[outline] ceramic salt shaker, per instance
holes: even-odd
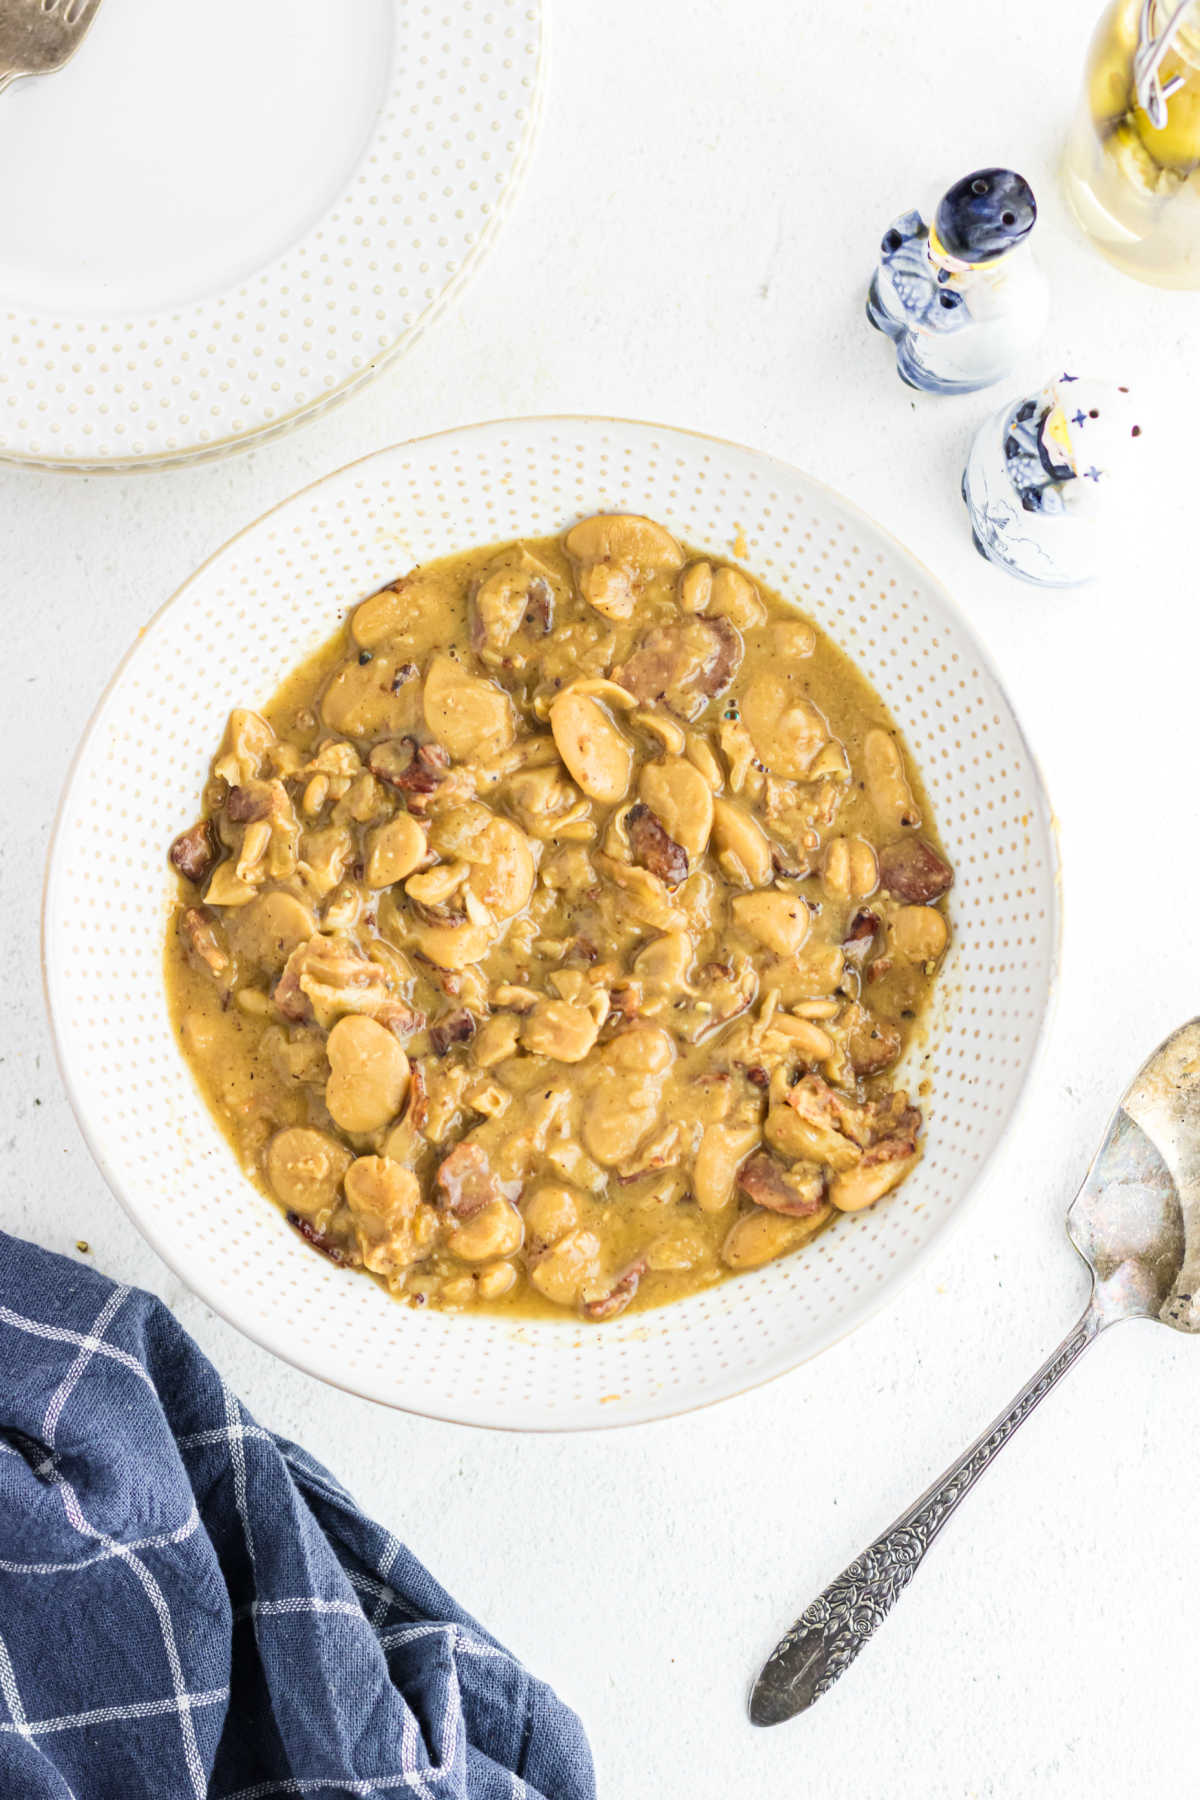
[[[1093,579],[1099,572],[1112,534],[1130,513],[1143,440],[1137,405],[1127,387],[1062,373],[1036,393],[1013,401],[979,428],[969,455],[962,484],[975,545],[984,557],[1019,578],[1044,586],[1073,586]]]
[[[943,195],[930,226],[916,209],[897,219],[884,235],[867,302],[867,319],[895,342],[898,374],[912,387],[937,394],[968,393],[1001,380],[1042,332],[1048,311],[1048,290],[1027,243],[1038,213],[1033,193],[1026,180],[1011,170],[990,167],[965,176]]]

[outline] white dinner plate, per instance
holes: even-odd
[[[889,1296],[960,1213],[977,1174],[1008,1128],[1029,1075],[1054,979],[1058,935],[1057,858],[1047,802],[1031,752],[986,655],[952,601],[926,569],[878,526],[820,483],[758,452],[681,431],[602,419],[544,418],[484,424],[384,450],[323,479],[250,526],[200,569],[134,644],[100,704],[68,781],[52,848],[45,903],[44,954],[49,1002],[63,1074],[86,1137],[110,1184],[158,1252],[209,1304],[260,1342],[318,1376],[379,1401],[462,1422],[530,1429],[596,1426],[653,1419],[729,1395],[783,1371],[843,1335]],[[348,607],[417,562],[518,535],[550,534],[599,509],[646,511],[687,542],[738,560],[803,608],[855,658],[903,728],[957,875],[949,903],[954,933],[929,1034],[907,1069],[927,1115],[924,1160],[897,1193],[869,1211],[842,1217],[800,1253],[659,1310],[627,1314],[607,1323],[415,1312],[365,1277],[316,1256],[241,1172],[178,1051],[164,999],[163,943],[174,892],[165,852],[176,833],[194,821],[206,772],[232,706],[264,703],[294,664],[326,638]]]
[[[423,330],[478,261],[514,195],[530,152],[539,110],[545,51],[541,0],[290,0],[285,7],[233,0],[106,0],[78,54],[58,75],[16,83],[0,99],[0,456],[45,465],[111,469],[192,460],[275,432],[348,392]]]

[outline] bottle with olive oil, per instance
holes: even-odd
[[[1067,144],[1064,172],[1068,199],[1081,226],[1110,260],[1135,278],[1165,287],[1200,288],[1200,0],[1114,0],[1100,20],[1089,51],[1081,99]]]

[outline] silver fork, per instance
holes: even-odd
[[[0,92],[19,78],[53,73],[65,65],[84,39],[102,0],[0,0]]]

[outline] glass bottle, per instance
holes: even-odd
[[[1080,224],[1104,254],[1123,271],[1149,283],[1175,288],[1200,288],[1200,0],[1114,0],[1102,16],[1090,46],[1080,104],[1068,139],[1064,169],[1067,197]]]

